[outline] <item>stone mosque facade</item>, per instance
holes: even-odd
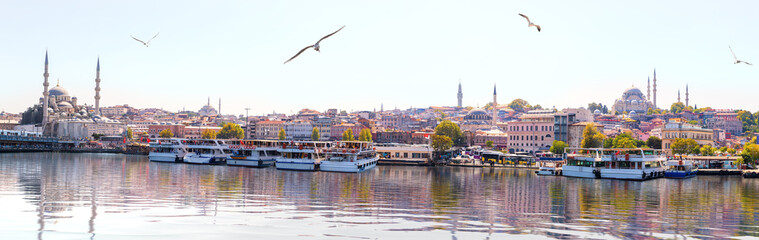
[[[630,114],[645,114],[649,108],[653,109],[655,108],[652,102],[648,100],[644,94],[637,88],[631,87],[623,92],[622,97],[617,99],[614,103],[612,107],[612,112],[621,114],[625,113]]]

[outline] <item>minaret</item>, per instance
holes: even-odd
[[[208,100],[207,106],[211,106],[210,103],[210,97],[209,95]]]
[[[657,83],[656,72],[654,68],[653,81],[653,101],[654,109],[657,109]]]
[[[46,49],[45,59],[44,72],[43,77],[44,75],[44,80],[43,87],[44,85],[43,98],[44,98],[43,105],[43,118],[42,120],[43,132],[49,117],[48,110],[49,95],[48,88],[49,84],[48,79],[49,75],[48,70],[48,54]]]
[[[218,108],[217,112],[220,117],[221,115],[221,110],[220,112],[221,108],[221,98],[219,98]]]
[[[686,84],[685,102],[685,106],[689,106],[688,103],[689,105],[689,100],[688,85]]]
[[[463,96],[461,82],[459,82],[458,89],[457,97],[458,101],[458,108],[462,108],[462,102]]]
[[[650,77],[648,78],[647,91],[647,100],[650,101],[651,99],[651,94],[650,96],[651,92]]]
[[[496,126],[497,118],[497,109],[496,107],[498,106],[497,101],[496,86],[494,83],[493,101],[492,108],[493,106],[493,117],[492,121],[493,121],[492,125],[495,126]]]
[[[99,58],[98,56],[96,71],[96,76],[95,83],[96,81],[95,96],[95,115],[101,115],[99,106],[100,94],[99,95],[100,89],[100,70]]]
[[[681,102],[680,94],[680,90],[678,88],[677,101],[678,103]]]

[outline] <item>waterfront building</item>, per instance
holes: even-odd
[[[612,113],[616,113],[620,114],[624,113],[631,114],[645,114],[649,108],[654,108],[654,104],[652,102],[648,101],[645,95],[643,95],[641,91],[633,86],[624,91],[622,97],[616,100],[612,108]]]
[[[559,112],[554,114],[554,139],[560,141],[567,143],[569,141],[568,136],[568,131],[569,125],[580,122],[593,122],[594,116],[589,110],[582,108],[567,108]]]
[[[334,120],[332,118],[321,116],[316,116],[311,122],[312,126],[317,128],[319,132],[319,137],[320,135],[319,141],[328,141],[331,137],[332,134],[331,129]]]
[[[373,138],[374,142],[379,143],[398,143],[409,144],[411,137],[412,133],[408,131],[391,130],[393,131],[379,131],[374,134]]]
[[[160,124],[149,125],[148,130],[148,136],[151,138],[159,138],[160,136],[160,132],[169,129],[175,137],[179,138],[183,138],[185,134],[185,126],[181,124],[163,123],[158,123]]]
[[[507,134],[508,134],[508,150],[513,153],[518,152],[527,152],[533,154],[539,151],[545,151],[549,150],[551,145],[554,140],[554,119],[555,121],[553,110],[531,110],[519,117],[520,121],[509,122]]]
[[[282,130],[284,126],[284,121],[274,121],[266,120],[257,122],[256,121],[255,132],[255,139],[278,139],[278,135],[281,128]]]
[[[497,128],[485,131],[480,130],[475,132],[473,141],[474,145],[485,147],[488,141],[493,141],[493,149],[504,149],[508,148],[508,134],[504,132]]]
[[[700,145],[707,145],[714,146],[713,130],[700,127],[696,125],[686,123],[683,119],[670,119],[661,129],[662,148],[665,153],[672,154],[671,145],[677,138],[694,139]]]
[[[596,127],[599,132],[603,132],[604,126],[600,124],[595,124],[592,122],[578,122],[569,125],[567,129],[568,129],[567,134],[567,140],[566,142],[569,147],[573,147],[577,148],[581,147],[581,143],[583,139],[583,134],[584,130],[587,126],[592,124]]]
[[[99,116],[95,116],[91,118],[74,118],[60,119],[56,121],[55,135],[65,139],[78,139],[89,138],[96,134],[100,134],[109,136],[116,135],[123,135],[127,130],[127,126],[121,122],[103,117]]]
[[[311,121],[307,120],[297,119],[298,120],[289,121],[284,123],[283,126],[285,130],[287,140],[304,141],[310,141],[313,129],[313,125],[312,125]]]
[[[352,132],[356,141],[357,139],[358,141],[361,130],[365,128],[364,126],[360,124],[346,123],[340,123],[342,124],[334,125],[331,128],[331,134],[332,132],[331,140],[342,140],[342,135],[346,130],[351,129]]]
[[[737,136],[741,135],[743,131],[742,126],[743,128],[742,121],[738,118],[738,114],[734,112],[720,112],[715,114],[712,118],[705,119],[705,125],[709,128],[714,129],[718,128],[723,129],[728,133],[733,136]]]

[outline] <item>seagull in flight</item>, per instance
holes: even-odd
[[[321,41],[335,34],[344,28],[346,26],[343,26],[334,32],[327,35],[323,37],[313,45],[310,45],[306,47],[301,50],[296,54],[292,57],[283,63],[284,64],[285,64],[292,60],[301,54],[301,53],[310,48],[315,48],[313,49],[319,52],[320,52],[320,45],[319,45]]]
[[[541,27],[539,25],[535,24],[532,22],[530,20],[526,15],[519,13],[519,15],[525,18],[528,22],[528,27],[536,27],[539,32],[541,31]]]
[[[734,64],[737,64],[744,63],[748,65],[752,65],[752,64],[743,60],[741,60],[737,59],[737,58],[733,51],[731,47],[729,45],[729,48],[731,52],[734,57],[735,61]]]
[[[131,37],[135,40],[141,43],[147,47],[148,47],[148,46],[150,42],[151,41],[157,37],[160,33],[159,31],[156,35],[149,40],[147,41],[143,41],[134,37],[131,34],[130,37]]]

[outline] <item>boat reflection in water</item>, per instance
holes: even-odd
[[[279,171],[274,168],[251,168],[151,162],[144,156],[101,154],[16,153],[0,155],[0,236],[4,239],[81,239],[85,238],[236,239],[250,237],[269,239],[341,239],[350,238],[391,239],[436,239],[573,238],[634,239],[687,237],[724,238],[759,235],[759,180],[732,176],[701,176],[689,180],[656,179],[645,181],[537,176],[528,169],[380,166],[360,174],[302,171]]]

